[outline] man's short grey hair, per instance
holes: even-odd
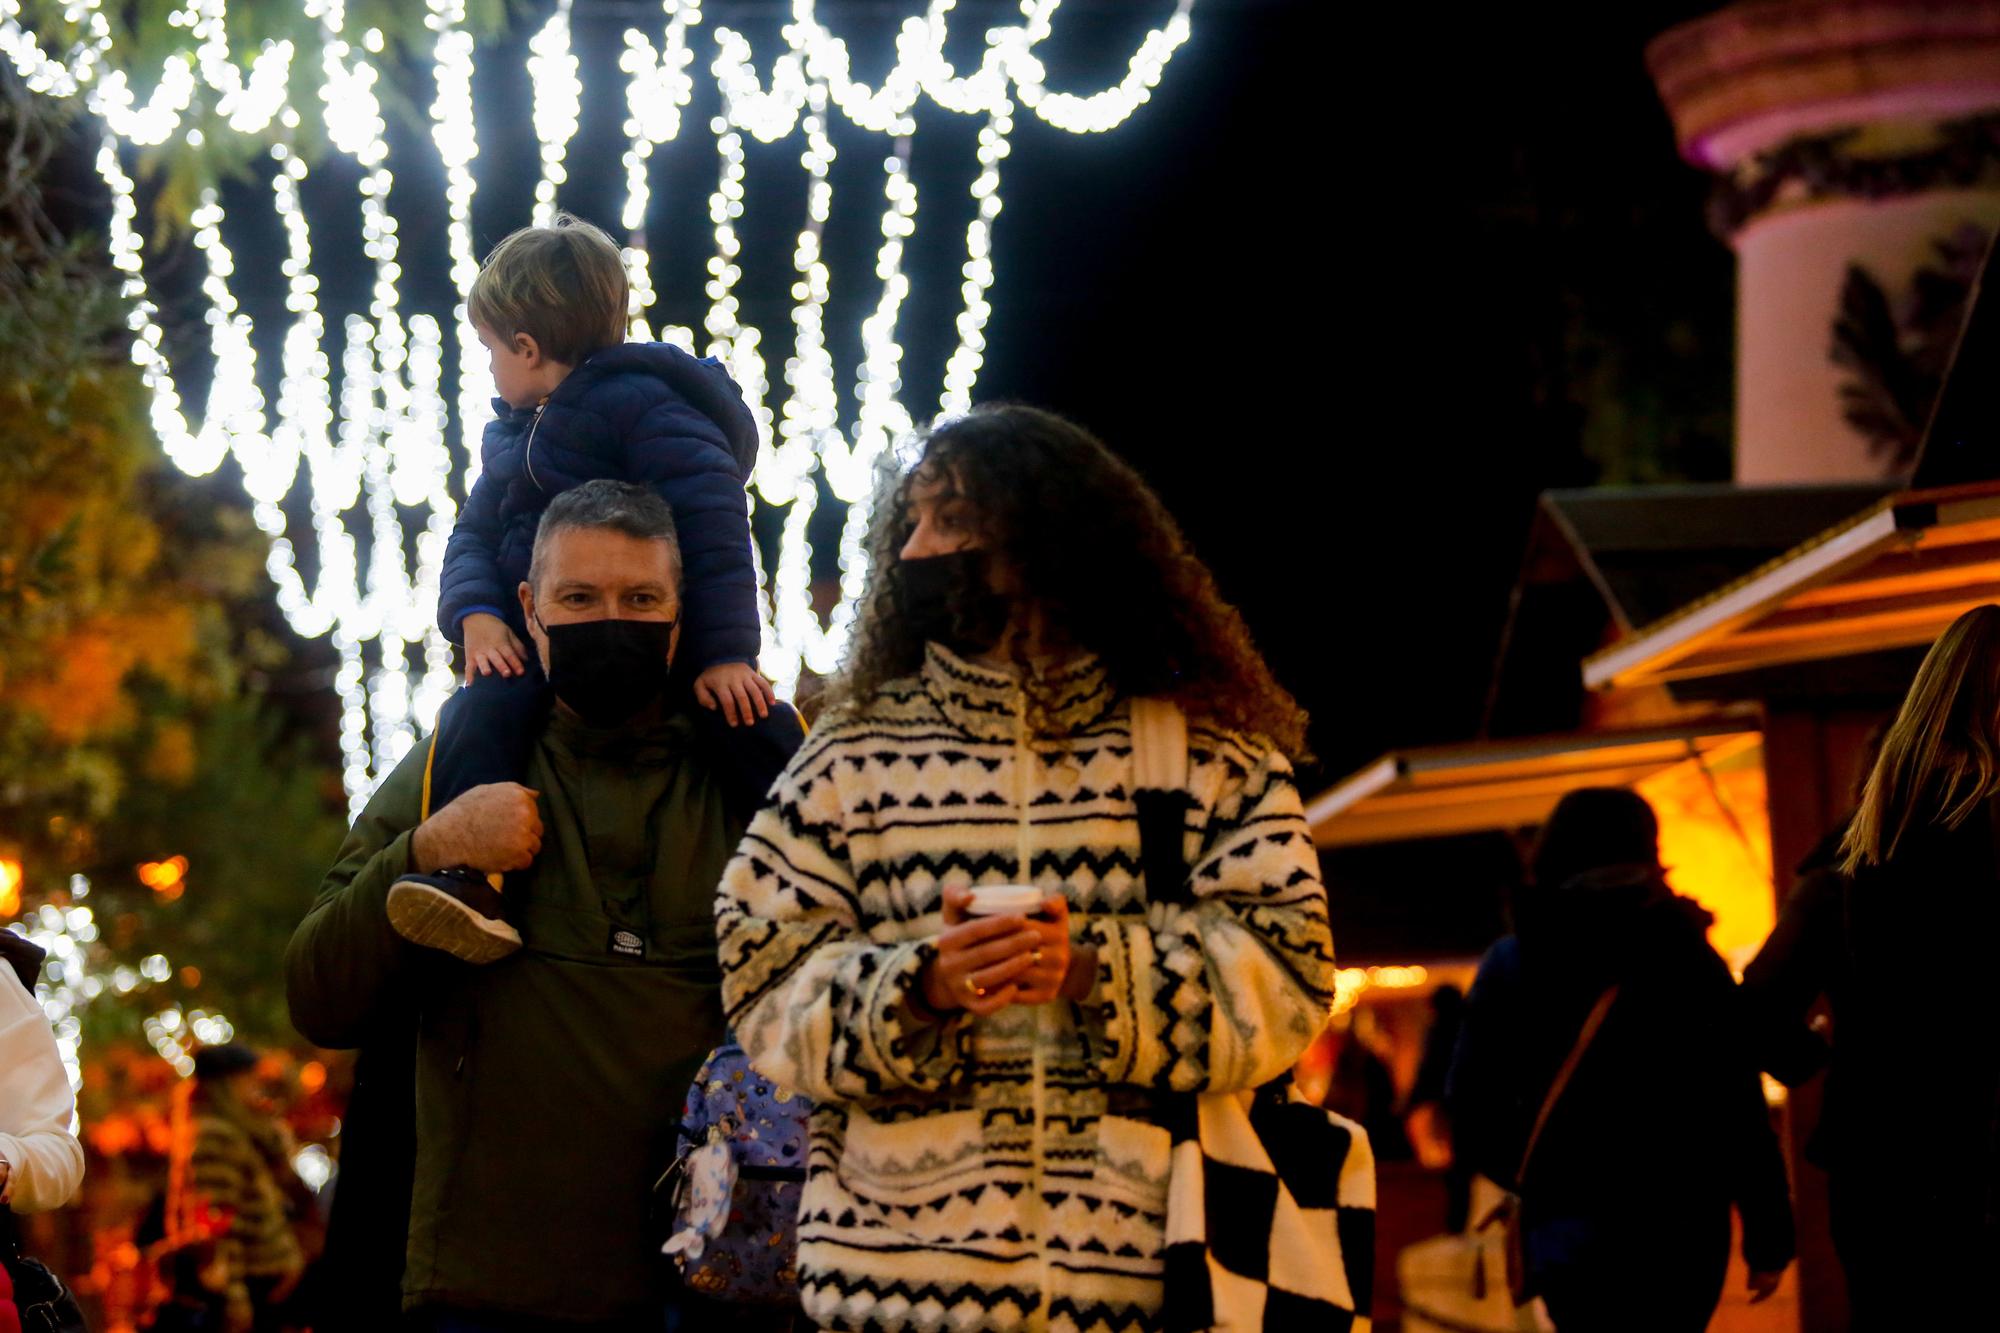
[[[682,570],[676,525],[670,507],[656,492],[638,484],[598,478],[556,495],[540,518],[533,544],[528,579],[530,586],[538,591],[546,550],[554,535],[574,529],[607,529],[638,539],[666,541],[672,552],[677,592]]]

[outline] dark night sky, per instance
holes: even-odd
[[[998,285],[979,395],[1036,402],[1076,417],[1131,459],[1156,486],[1242,609],[1280,676],[1315,715],[1314,743],[1326,763],[1309,783],[1342,774],[1392,745],[1461,740],[1475,728],[1532,501],[1541,488],[1596,480],[1726,477],[1731,332],[1731,256],[1701,221],[1706,182],[1678,158],[1641,58],[1646,39],[1700,5],[1428,8],[1326,4],[1325,0],[1198,0],[1192,36],[1151,101],[1118,132],[1078,137],[1019,116],[997,226]],[[913,173],[924,195],[910,265],[933,275],[905,307],[906,403],[935,401],[969,202],[972,123],[922,111]],[[481,150],[474,244],[481,252],[527,218],[535,151],[521,57],[547,6],[480,51]],[[712,78],[680,138],[659,150],[649,226],[669,318],[698,323],[714,157],[706,132]],[[881,144],[838,126],[830,345],[846,380],[872,298]],[[788,343],[789,233],[803,212],[797,143],[751,147],[745,314],[771,337],[774,376]],[[406,305],[449,310],[442,212],[397,206],[442,196],[427,124],[391,126],[392,201],[402,223]],[[1044,55],[1053,88],[1093,89],[1118,69],[1170,0],[1069,0]],[[564,206],[611,223],[622,198],[621,96],[588,97]],[[623,28],[657,25],[657,7],[632,0],[576,0],[575,36],[587,87],[622,87],[615,68]],[[913,4],[821,0],[821,16],[847,36],[860,78],[876,79]],[[365,307],[368,273],[352,223],[315,229],[316,266],[336,329],[342,310]],[[277,261],[277,225],[232,185],[230,238],[242,269]],[[706,24],[736,26],[767,54],[788,5],[710,0]],[[1017,15],[997,0],[965,0],[953,28],[961,68],[975,59],[984,27]],[[316,173],[306,204],[317,217],[354,207],[337,162]],[[244,284],[243,301],[266,331],[280,328],[280,284]],[[160,288],[193,349],[203,338],[197,305]],[[428,102],[428,69],[410,71],[410,92]]]
[[[1197,5],[1196,33],[1149,106],[1114,140],[1041,146],[1050,135],[1027,135],[999,246],[1011,286],[994,319],[987,392],[1039,401],[1085,420],[1150,476],[1240,607],[1281,676],[1315,714],[1315,744],[1333,777],[1393,745],[1460,740],[1473,732],[1533,498],[1540,489],[1628,475],[1727,476],[1732,259],[1701,219],[1706,181],[1680,162],[1640,56],[1647,37],[1699,8],[1650,5],[1433,8],[1225,2]]]

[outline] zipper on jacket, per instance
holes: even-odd
[[[1031,1142],[1030,1221],[1036,1245],[1038,1303],[1030,1322],[1031,1333],[1045,1333],[1051,1301],[1050,1270],[1046,1240],[1046,1211],[1043,1196],[1044,1185],[1046,1076],[1045,1057],[1049,1004],[1035,1005],[1035,1020],[1031,1041]],[[1032,769],[1034,758],[1028,739],[1026,689],[1023,681],[1016,708],[1017,881],[1032,885],[1031,825]]]
[[[524,448],[523,459],[524,469],[532,483],[539,489],[546,491],[535,474],[532,463],[532,446],[542,415],[546,408],[546,398],[536,407]]]

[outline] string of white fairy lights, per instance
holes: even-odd
[[[102,998],[140,996],[173,978],[174,967],[164,955],[154,953],[135,965],[105,960],[93,909],[87,903],[92,888],[86,876],[71,876],[67,907],[45,902],[38,910],[7,927],[41,948],[47,955],[34,993],[51,1025],[73,1094],[82,1090],[83,1015]],[[164,1005],[141,1023],[150,1046],[184,1078],[194,1073],[190,1047],[226,1043],[234,1037],[234,1028],[222,1014],[202,1009],[186,1010],[177,1002]]]
[[[191,0],[171,18],[187,42],[164,61],[143,103],[120,68],[102,0],[72,0],[59,33],[32,31],[17,0],[0,0],[0,52],[34,91],[80,99],[105,128],[96,167],[111,192],[110,246],[131,303],[132,351],[151,396],[151,422],[171,460],[198,475],[233,457],[271,547],[269,567],[284,614],[301,634],[330,636],[338,651],[346,786],[357,806],[453,688],[449,647],[432,623],[442,549],[456,513],[442,374],[447,330],[435,314],[403,312],[392,174],[377,86],[380,31],[351,32],[345,0],[304,0],[322,40],[316,107],[286,101],[296,49],[282,41],[242,55],[230,50],[226,0]],[[910,159],[918,102],[981,119],[954,348],[944,364],[940,414],[968,409],[984,358],[1002,165],[1019,113],[1074,134],[1109,132],[1137,112],[1190,32],[1191,0],[1175,0],[1163,23],[1144,37],[1118,82],[1088,96],[1049,91],[1036,48],[1051,38],[1060,0],[1023,0],[1019,23],[990,28],[978,67],[962,73],[943,55],[954,0],[930,0],[898,29],[895,66],[874,86],[853,79],[848,45],[818,18],[813,0],[795,0],[766,81],[748,39],[723,25],[710,27],[720,108],[710,122],[719,168],[708,211],[714,239],[700,330],[659,320],[646,222],[653,150],[679,137],[695,92],[694,30],[705,23],[700,0],[663,0],[658,38],[633,27],[624,36],[627,267],[632,279],[631,331],[720,357],[743,389],[763,436],[752,484],[761,500],[787,508],[777,563],[768,573],[766,670],[788,691],[802,672],[836,667],[866,570],[862,549],[876,469],[916,420],[902,398],[901,308],[911,289],[903,258],[918,216]],[[197,425],[191,425],[145,277],[134,190],[121,150],[201,137],[201,122],[272,139],[272,205],[284,232],[287,318],[275,406],[259,390],[252,320],[237,302],[220,198],[204,193],[194,220],[214,367]],[[478,266],[471,225],[478,143],[465,0],[425,0],[433,47],[432,140],[443,166],[447,242],[458,300],[448,324],[459,371],[455,420],[465,447],[460,484],[470,486],[493,386],[463,303]],[[876,298],[862,325],[849,428],[824,322],[834,282],[821,246],[832,211],[833,115],[886,140]],[[782,368],[783,401],[775,404],[762,330],[745,322],[736,289],[744,274],[745,134],[765,144],[800,136],[808,209],[793,249],[792,349]],[[342,320],[339,395],[334,396],[309,223],[300,200],[309,169],[286,141],[306,114],[319,116],[335,151],[357,164],[364,247],[375,273],[366,312]],[[527,57],[541,165],[530,216],[545,222],[555,209],[585,92],[569,33],[573,0],[556,0]],[[848,508],[840,541],[841,601],[825,627],[812,609],[809,530],[821,482]],[[316,570],[308,584],[282,504],[304,471]]]

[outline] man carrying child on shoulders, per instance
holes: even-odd
[[[669,672],[682,638],[684,566],[669,505],[647,486],[596,479],[556,495],[541,516],[517,606],[553,703],[532,724],[516,781],[485,782],[439,802],[432,754],[456,742],[449,712],[433,746],[414,749],[368,802],[287,952],[287,980],[294,1022],[309,1039],[333,1048],[373,1041],[386,1020],[416,1026],[416,1156],[403,1295],[420,1328],[485,1332],[526,1328],[658,1329],[665,1299],[658,1236],[647,1220],[650,1191],[674,1150],[673,1131],[691,1076],[723,1034],[713,922],[715,886],[767,784],[744,778],[744,755],[763,753],[772,779],[801,736],[796,715],[779,704],[754,728],[705,730]],[[414,943],[391,923],[390,892],[413,877],[456,868],[496,878],[519,947],[479,967]]]

